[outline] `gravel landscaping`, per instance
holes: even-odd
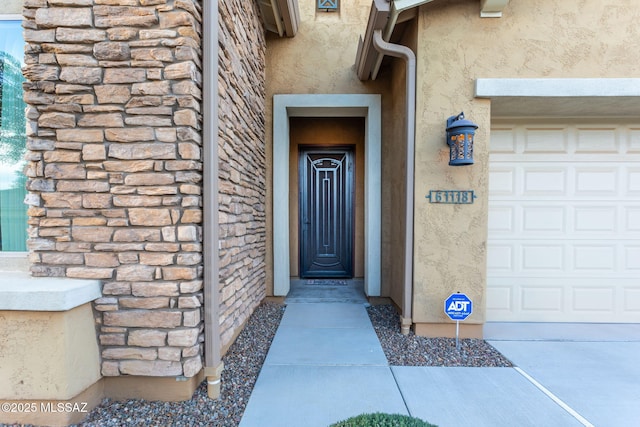
[[[395,366],[435,366],[458,367],[512,367],[511,362],[484,340],[478,339],[459,339],[460,350],[456,349],[456,338],[428,338],[417,336],[412,332],[407,335],[401,335],[398,313],[392,305],[370,306],[367,311],[383,348],[389,364]]]
[[[180,402],[154,402],[142,400],[114,401],[107,399],[92,411],[80,426],[90,427],[151,426],[191,426],[236,427],[239,423],[257,378],[285,309],[284,304],[266,303],[258,307],[223,359],[225,367],[223,372],[221,397],[215,401],[208,398],[205,383],[201,384],[190,401]],[[475,339],[460,339],[460,350],[456,350],[455,339],[419,337],[412,333],[406,336],[401,334],[398,314],[392,305],[380,305],[366,308],[390,365],[399,366],[454,366],[477,367],[511,367],[511,363],[495,349],[483,340]]]
[[[214,401],[207,397],[206,382],[201,383],[191,400],[183,402],[155,402],[140,400],[114,401],[107,399],[99,406],[94,409],[80,426],[86,427],[157,426],[193,426],[236,427],[239,423],[271,343],[284,312],[284,305],[266,302],[257,308],[223,359],[225,367],[222,376],[222,388],[220,398]]]

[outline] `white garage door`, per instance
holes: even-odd
[[[529,120],[525,122],[493,121],[491,135],[488,260],[487,321],[575,322],[640,322],[640,120],[629,122],[606,120]]]

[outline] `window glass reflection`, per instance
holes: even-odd
[[[24,80],[22,73],[24,45],[21,21],[0,21],[0,90],[0,251],[26,251],[27,227],[26,205],[24,203],[26,178],[23,173],[25,163],[24,156],[26,149],[26,139],[25,104],[23,100],[23,91],[22,84]]]

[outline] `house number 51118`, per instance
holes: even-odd
[[[473,190],[430,190],[426,198],[429,199],[430,203],[453,204],[472,204],[474,200],[477,196],[475,195]]]

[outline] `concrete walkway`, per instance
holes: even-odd
[[[341,303],[288,303],[286,310],[252,394],[240,425],[244,427],[328,426],[333,423],[364,412],[408,413],[405,405],[363,304]]]
[[[635,355],[640,354],[640,342],[625,344],[618,349],[629,356],[626,361],[619,359],[617,346],[606,351],[603,359],[596,355],[602,348],[591,348],[597,344],[566,349],[551,345],[537,348],[531,342],[498,341],[493,344],[520,367],[514,368],[389,367],[363,303],[288,302],[287,308],[242,419],[240,427],[326,427],[333,423],[362,413],[379,412],[407,414],[421,418],[440,427],[483,426],[532,426],[565,427],[587,425],[608,426],[637,425],[640,420],[640,372]],[[614,362],[609,370],[598,370],[609,361]]]

